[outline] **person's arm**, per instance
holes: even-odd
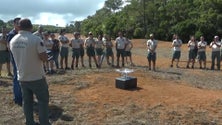
[[[210,44],[209,48],[212,48],[213,44],[214,46],[214,42],[213,40]]]

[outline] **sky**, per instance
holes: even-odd
[[[97,10],[101,9],[104,5],[105,0],[1,0],[0,15],[0,19],[6,22],[16,17],[27,18],[31,19],[32,23],[35,24],[50,25],[65,26],[71,22],[72,21],[80,21],[86,18],[91,15],[95,14]]]

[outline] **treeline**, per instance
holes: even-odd
[[[147,38],[148,34],[154,33],[156,38],[162,40],[171,40],[173,34],[177,33],[183,41],[183,42],[187,42],[190,36],[193,35],[198,39],[202,34],[209,43],[214,35],[218,35],[222,37],[222,0],[127,0],[128,5],[127,5],[122,8],[121,7],[123,4],[122,0],[107,0],[103,8],[99,10],[93,15],[82,21],[81,26],[81,31],[86,34],[89,30],[98,34],[101,33],[111,34],[114,37],[119,30],[125,31],[128,36],[134,38]]]
[[[66,25],[66,32],[74,33],[74,31],[78,31],[85,35],[91,30],[95,35],[102,34],[108,34],[115,38],[118,31],[124,31],[127,37],[134,38],[148,38],[150,33],[154,33],[156,38],[160,40],[171,40],[174,33],[178,34],[183,41],[183,42],[187,42],[190,36],[193,35],[198,39],[202,34],[209,43],[212,39],[214,35],[218,35],[222,38],[222,0],[124,0],[106,0],[103,8],[97,10],[95,14],[88,17],[82,21],[71,21],[71,23]],[[58,32],[62,27],[50,26],[44,26],[44,29],[53,32]],[[7,27],[12,27],[12,20],[6,23]],[[4,22],[0,20],[0,25],[4,24]],[[34,31],[38,27],[34,26]],[[122,6],[127,3],[124,7]]]

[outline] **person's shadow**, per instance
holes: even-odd
[[[63,110],[64,111],[62,108],[55,105],[49,105],[49,117],[50,121],[54,122],[55,121],[59,120],[60,119],[64,121],[73,121],[74,118],[71,116],[67,114],[63,114]],[[38,113],[38,105],[35,101],[34,106],[34,110],[37,115]]]

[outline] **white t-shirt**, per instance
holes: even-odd
[[[195,41],[193,41],[189,40],[188,42],[189,50],[194,50],[194,49],[196,45]]]
[[[85,47],[91,47],[89,46],[95,47],[95,40],[92,38],[87,38],[85,41]]]
[[[0,42],[0,51],[3,51],[7,49],[7,45],[3,43]],[[3,38],[3,34],[0,34],[0,38],[1,42],[3,39],[6,43],[6,38]],[[5,35],[5,37],[6,37],[6,36]]]
[[[117,49],[124,49],[127,41],[126,42],[126,38],[122,37],[117,37],[115,41],[115,42],[117,46],[116,45]]]
[[[59,35],[58,39],[59,39],[62,45],[60,46],[65,47],[69,48],[67,47],[69,47],[68,38],[67,37],[63,35]]]
[[[198,44],[198,52],[205,52],[206,50],[207,42],[205,41],[199,41]]]
[[[48,50],[52,50],[53,42],[52,40],[44,40],[44,44],[47,49]]]
[[[154,50],[152,52],[157,52],[156,51],[156,49],[158,42],[158,41],[154,39],[153,40],[149,39],[147,42],[148,52],[150,52],[152,51],[150,50]]]
[[[80,44],[82,44],[80,39],[76,39],[74,37],[71,41],[71,45],[73,49],[74,48],[76,49],[80,48]]]
[[[26,31],[19,31],[19,33],[13,37],[11,41],[10,42],[10,48],[12,52],[17,68],[18,78],[19,81],[32,81],[39,80],[43,78],[45,74],[43,67],[43,63],[41,59],[39,57],[39,53],[47,52],[46,51],[46,49],[44,45],[42,40],[38,36],[34,35],[30,32]]]
[[[182,41],[179,39],[174,39],[172,43],[173,47],[173,50],[176,51],[181,51],[181,48],[180,48],[182,44]]]
[[[102,40],[98,40],[97,42],[96,40],[95,48],[103,48],[104,44]]]
[[[216,42],[216,44],[213,42],[210,43],[210,46],[212,46],[212,50],[213,52],[220,51],[220,47],[217,46],[217,45],[221,46],[221,42],[219,41]],[[216,45],[216,44],[218,44]]]

